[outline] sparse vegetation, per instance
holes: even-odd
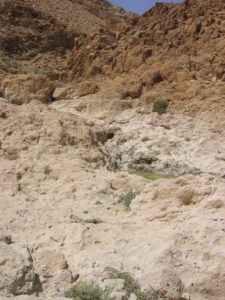
[[[170,179],[175,178],[175,176],[163,174],[161,173],[155,173],[142,170],[138,170],[140,171],[135,171],[133,174],[143,177],[146,179],[154,181],[156,180],[165,179]]]
[[[32,73],[36,75],[42,74],[45,72],[37,66],[34,66],[31,71]]]
[[[57,80],[56,79],[53,83],[54,87],[56,88],[60,88],[64,86],[64,85],[61,81]]]
[[[44,173],[45,175],[49,175],[50,174],[52,170],[49,166],[45,166],[44,169]]]
[[[17,63],[15,59],[9,56],[2,52],[0,54],[0,59],[8,66],[16,68],[18,64]]]
[[[154,101],[153,108],[153,112],[158,112],[156,113],[162,114],[166,113],[167,109],[169,104],[168,101],[167,101],[163,99],[157,99]]]
[[[20,182],[17,187],[17,191],[19,192],[22,191],[22,187]]]
[[[23,74],[27,74],[28,72],[28,71],[25,65],[20,63],[20,64],[17,65],[17,69],[18,73]]]
[[[135,294],[137,298],[137,300],[157,300],[157,296],[155,292],[154,291],[150,292],[143,292],[141,289],[140,285],[137,280],[136,280],[127,272],[120,271],[114,268],[106,268],[106,271],[110,279],[120,279],[124,280],[124,288],[127,297],[130,297],[131,294]]]
[[[206,90],[207,89],[207,85],[202,83],[201,85],[201,89]]]
[[[92,282],[88,283],[89,282],[80,282],[76,284],[67,292],[66,292],[65,296],[69,298],[73,298],[75,300],[115,300],[115,298],[110,296],[111,291],[110,289],[106,289],[104,290],[96,284]]]
[[[5,64],[5,68],[11,70],[11,72],[15,73],[19,73],[23,74],[26,73],[26,69],[22,63],[16,60],[12,57],[8,55],[3,52],[0,52],[0,61],[1,61]]]
[[[136,197],[138,193],[136,192],[130,191],[125,194],[122,194],[119,199],[119,203],[122,203],[126,208],[130,208],[129,207],[133,199],[135,199],[135,197]]]
[[[129,97],[130,95],[129,91],[127,89],[123,88],[124,89],[119,89],[118,92],[120,96],[121,99],[125,99]]]

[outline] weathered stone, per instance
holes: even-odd
[[[139,98],[142,94],[143,88],[142,84],[136,84],[132,86],[129,89],[129,95],[132,99]]]
[[[55,281],[55,282],[61,284],[61,285],[66,283],[69,284],[73,283],[75,281],[71,271],[69,270],[62,270],[58,271],[55,275],[54,273]]]
[[[58,271],[58,270],[62,270],[67,268],[67,263],[63,254],[57,251],[53,250],[48,250],[50,251],[44,251],[40,252],[38,256],[39,258],[39,263],[42,268],[45,268],[52,273]]]
[[[62,88],[56,88],[54,91],[53,96],[54,100],[59,100],[66,99],[68,94],[68,88],[64,87],[60,87]]]
[[[81,97],[86,95],[93,94],[97,93],[99,91],[99,87],[95,84],[91,82],[84,82],[80,84],[78,91],[78,96]]]
[[[135,294],[131,294],[129,298],[129,300],[138,300],[137,296]]]
[[[193,198],[195,194],[195,193],[191,187],[185,186],[187,187],[183,187],[178,190],[177,195],[178,199],[185,205],[188,205],[192,203],[193,202]]]
[[[0,242],[3,242],[9,245],[10,244],[12,243],[12,239],[11,235],[3,235],[1,236],[0,237]]]
[[[34,291],[35,275],[32,263],[30,260],[30,257],[24,256],[25,251],[23,254],[21,254],[13,249],[13,247],[4,244],[0,244],[0,292],[3,291],[13,295],[28,294],[32,293]]]
[[[160,71],[146,71],[143,76],[143,80],[146,85],[153,86],[156,84],[157,84],[163,81],[163,77]]]
[[[182,300],[191,300],[191,299],[188,293],[183,293],[182,296]]]
[[[47,102],[51,100],[54,89],[52,82],[45,76],[41,75],[10,75],[3,80],[1,88],[3,92],[4,97],[10,101],[15,104],[21,104],[28,103],[34,99],[38,100],[42,102]]]

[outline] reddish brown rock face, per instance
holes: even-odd
[[[47,63],[52,60],[49,55],[50,51],[67,61],[67,67],[64,63],[60,68],[60,73],[66,72],[63,76],[72,79],[105,75],[117,76],[124,73],[130,76],[136,74],[139,78],[147,71],[162,73],[166,70],[166,79],[169,81],[177,79],[181,70],[186,77],[210,78],[215,75],[218,79],[224,79],[224,51],[225,18],[224,14],[225,6],[224,1],[198,0],[186,0],[183,4],[159,3],[143,15],[139,17],[129,14],[118,8],[114,7],[105,1],[94,1],[66,0],[62,1],[42,0],[34,3],[32,0],[16,1],[3,0],[0,7],[0,49],[11,55],[21,55],[17,58],[29,58],[41,53],[48,53]],[[74,48],[71,55],[65,56],[65,50]],[[49,66],[45,63],[42,69],[46,70]],[[54,66],[57,68],[58,60]]]
[[[121,23],[123,15],[126,16],[125,12],[115,8],[105,1],[89,1],[85,2],[77,0],[51,1],[45,0],[37,1],[27,0],[23,1],[19,0],[14,1],[6,0],[2,0],[0,7],[0,49],[13,54],[20,53],[34,49],[36,53],[44,51],[51,51],[58,47],[62,47],[68,49],[73,47],[73,40],[76,35],[82,33],[92,33],[100,29],[105,27],[107,22],[112,18],[115,23]],[[113,19],[113,14],[117,16],[117,20]]]
[[[106,30],[90,37],[80,38],[79,43],[79,47],[75,48],[71,56],[68,60],[68,65],[74,76],[89,76],[92,65],[97,65],[102,70],[102,74],[119,74],[123,73],[127,74],[140,76],[147,71],[165,73],[166,79],[170,81],[178,78],[181,70],[186,74],[184,77],[191,78],[196,75],[199,78],[210,78],[215,75],[219,78],[223,78],[224,55],[225,15],[224,13],[225,5],[223,1],[194,1],[190,0],[180,4],[159,3],[141,17],[138,18],[134,17],[124,25],[122,29],[114,37],[111,30]]]
[[[43,13],[34,6],[26,4],[26,1],[11,1],[3,0],[0,6],[0,48],[1,49],[9,54],[22,54],[29,51],[34,51],[33,55],[41,52],[50,51],[58,47],[73,48],[73,41],[74,33],[70,32],[63,24],[59,24],[56,19]],[[29,58],[29,53],[26,54]]]
[[[70,50],[74,47],[74,39],[79,36],[88,36],[106,28],[110,28],[117,31],[130,15],[121,9],[113,6],[109,2],[102,0],[102,1],[56,0],[42,0],[38,1],[28,0],[2,0],[0,6],[0,74],[5,71],[9,73],[33,73],[35,68],[35,73],[48,75],[49,77],[58,79],[59,73],[64,77],[69,77],[64,72],[69,73],[65,65],[66,52]],[[13,61],[11,59],[20,60],[28,60],[28,70],[24,71],[24,68],[17,68],[10,63],[7,63],[2,58],[2,53],[6,55],[7,62]],[[99,73],[99,68],[96,66],[90,69],[88,74],[92,76]],[[37,61],[30,62],[35,56],[39,56]]]

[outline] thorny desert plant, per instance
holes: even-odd
[[[105,270],[110,279],[122,279],[124,282],[124,290],[126,294],[127,297],[130,297],[131,294],[135,294],[137,298],[137,300],[157,300],[157,297],[155,292],[143,292],[141,289],[140,285],[137,280],[136,280],[127,272],[120,271],[114,268],[109,267],[105,269]]]
[[[136,192],[130,191],[125,194],[122,194],[119,198],[119,203],[122,203],[126,208],[130,208],[129,207],[133,199],[135,199],[135,197],[136,197],[138,193]]]
[[[111,291],[110,289],[106,289],[104,290],[96,284],[93,282],[83,282],[81,281],[76,284],[67,292],[66,292],[65,296],[69,298],[73,298],[75,300],[115,300],[115,298],[110,296]]]
[[[167,101],[163,99],[157,99],[154,101],[153,108],[153,112],[156,112],[160,114],[166,113],[167,109],[169,104],[168,101]]]

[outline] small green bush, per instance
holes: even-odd
[[[69,298],[73,298],[75,300],[115,300],[115,298],[110,296],[111,291],[108,289],[104,290],[101,288],[96,284],[92,282],[88,283],[89,282],[80,282],[76,284],[64,295]]]
[[[153,112],[156,112],[160,114],[166,113],[167,109],[169,104],[168,101],[161,99],[156,99],[153,105]]]
[[[137,280],[136,280],[127,272],[123,272],[118,270],[114,268],[106,268],[107,273],[110,278],[113,279],[122,279],[124,282],[124,291],[126,292],[126,296],[129,297],[130,297],[131,294],[135,294],[138,300],[157,300],[157,298],[154,292],[143,292],[141,289],[140,285]]]
[[[121,195],[119,199],[119,203],[122,203],[125,207],[129,208],[130,205],[133,199],[135,199],[135,198],[137,195],[137,193],[132,191],[130,191],[125,194]]]

